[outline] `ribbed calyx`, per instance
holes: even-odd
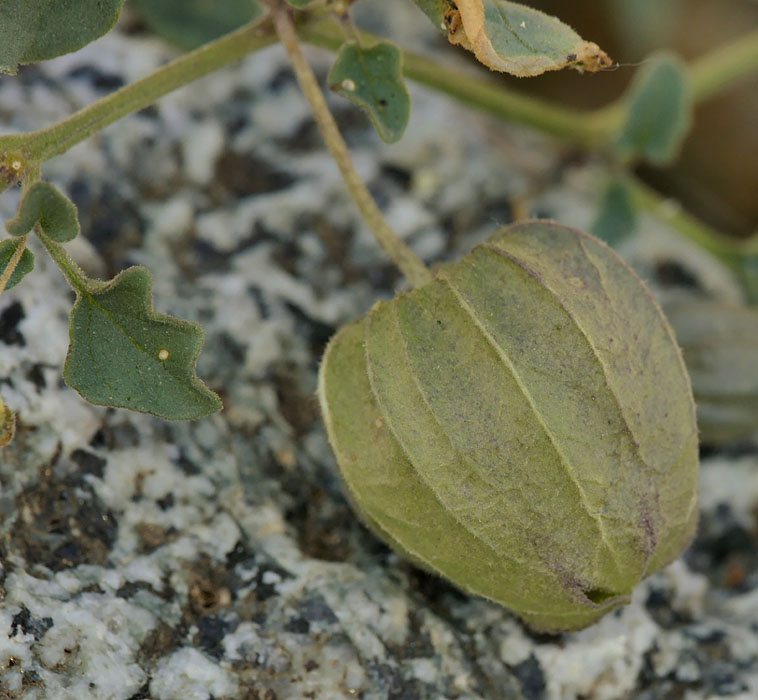
[[[627,601],[638,581],[676,558],[692,538],[696,522],[698,459],[694,404],[682,357],[659,307],[633,273],[606,245],[587,234],[549,222],[528,222],[508,227],[423,287],[376,305],[367,317],[340,330],[329,345],[320,370],[319,397],[329,437],[350,499],[366,522],[397,551],[462,588],[508,606],[535,629],[557,631],[583,628]]]

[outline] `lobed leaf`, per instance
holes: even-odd
[[[34,267],[34,255],[27,247],[22,254],[19,262],[10,277],[5,289],[10,289],[18,284]],[[20,240],[7,239],[0,242],[0,276],[1,278],[21,242]]]
[[[407,125],[410,112],[410,96],[402,75],[402,55],[398,47],[389,42],[382,42],[367,49],[362,47],[356,42],[346,42],[341,48],[337,58],[328,75],[328,84],[331,89],[360,107],[367,113],[380,136],[385,142],[392,143],[401,139]]]
[[[167,40],[184,49],[191,50],[222,36],[247,23],[252,22],[264,16],[265,12],[261,3],[254,0],[225,0],[221,3],[214,0],[134,0],[142,16],[153,31]]]
[[[616,149],[623,158],[642,158],[657,164],[666,164],[674,159],[692,123],[693,99],[686,68],[675,55],[668,53],[658,53],[638,72],[628,92],[626,116],[616,142]]]
[[[53,240],[60,243],[70,241],[79,234],[80,228],[76,206],[51,183],[42,181],[37,181],[27,190],[22,199],[16,216],[5,224],[7,232],[14,236],[22,236],[28,234],[38,223],[43,233]]]
[[[19,64],[44,60],[75,51],[106,33],[115,23],[121,11],[124,0],[54,0],[0,0],[0,72],[15,74]]]
[[[131,267],[104,284],[91,282],[86,289],[77,291],[77,300],[70,317],[70,345],[64,371],[64,380],[91,403],[127,408],[153,414],[167,419],[182,420],[198,419],[221,409],[220,399],[199,380],[195,371],[195,362],[203,343],[203,331],[199,325],[156,312],[152,305],[152,276],[145,267]]]

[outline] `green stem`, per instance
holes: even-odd
[[[707,53],[690,64],[690,72],[693,95],[696,102],[703,101],[724,90],[758,71],[758,31],[753,31]]]
[[[733,271],[743,284],[752,302],[758,300],[758,281],[754,268],[748,263],[758,261],[758,236],[742,241],[738,241],[728,237],[711,228],[690,214],[675,202],[663,197],[654,190],[636,178],[629,176],[628,181],[636,206],[643,210],[647,210],[674,228],[682,235],[713,255]]]
[[[268,22],[247,25],[234,32],[176,59],[142,79],[128,85],[72,115],[68,118],[49,127],[24,134],[16,134],[0,137],[0,152],[21,152],[28,160],[40,162],[65,152],[76,144],[115,121],[131,113],[142,109],[169,92],[236,60],[273,43],[276,38]]]
[[[274,11],[274,23],[281,42],[287,51],[298,82],[310,105],[322,135],[341,173],[350,193],[379,244],[397,265],[412,286],[420,286],[431,281],[432,275],[418,256],[400,239],[387,222],[355,168],[346,145],[339,131],[321,90],[300,46],[296,32],[286,5],[281,4]]]
[[[87,283],[88,279],[81,269],[60,244],[54,241],[42,232],[37,224],[35,227],[35,232],[43,245],[52,258],[61,270],[71,287],[79,294],[86,294],[89,290]]]

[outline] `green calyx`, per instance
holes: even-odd
[[[374,307],[367,317],[342,329],[330,343],[320,371],[319,396],[328,433],[348,494],[365,521],[395,549],[464,589],[506,605],[536,629],[554,631],[581,629],[628,601],[636,583],[678,556],[691,539],[696,523],[698,457],[694,405],[682,358],[660,309],[628,267],[606,245],[586,234],[553,223],[531,222],[509,227],[425,285]]]

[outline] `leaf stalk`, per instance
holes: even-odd
[[[397,265],[412,286],[420,286],[432,281],[432,274],[417,255],[401,240],[387,222],[357,171],[347,148],[315,77],[303,53],[288,9],[283,3],[273,10],[274,23],[281,42],[287,52],[298,82],[311,107],[319,129],[341,173],[350,193],[379,244]]]

